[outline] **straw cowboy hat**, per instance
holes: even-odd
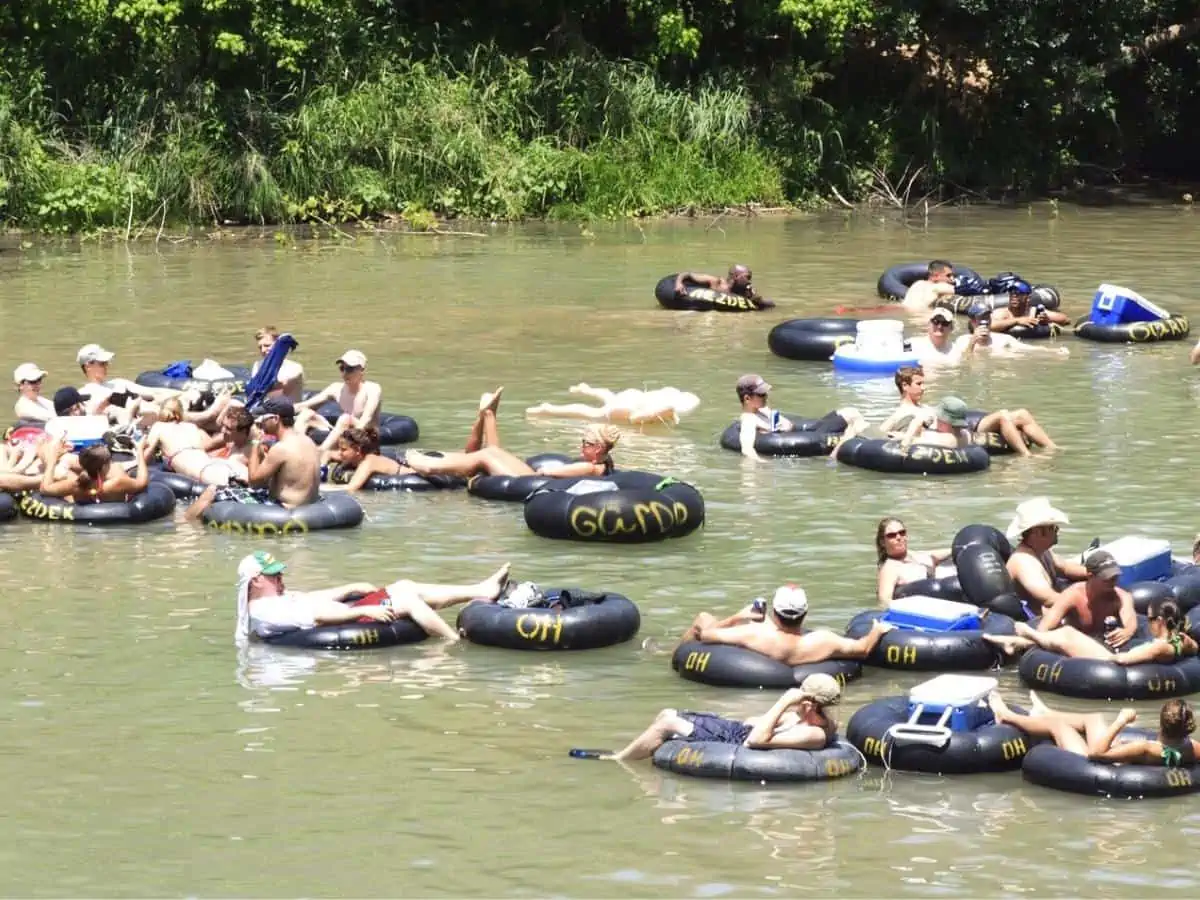
[[[1051,505],[1047,497],[1038,497],[1026,501],[1018,505],[1015,515],[1006,532],[1006,536],[1011,540],[1018,540],[1029,530],[1036,527],[1046,525],[1064,525],[1069,524],[1069,520],[1065,513]]]

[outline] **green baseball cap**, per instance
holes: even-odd
[[[238,575],[240,579],[249,579],[261,574],[268,575],[275,575],[280,574],[286,570],[286,565],[275,559],[273,555],[265,551],[257,551],[242,559],[238,567]]]
[[[968,411],[966,403],[958,397],[946,397],[939,404],[937,408],[937,417],[955,427],[966,427],[967,423],[966,415]]]

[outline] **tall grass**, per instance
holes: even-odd
[[[0,218],[65,230],[164,215],[171,221],[276,223],[308,217],[343,218],[425,208],[444,215],[512,219],[547,216],[608,217],[658,213],[688,206],[715,207],[752,202],[779,203],[785,198],[779,166],[757,139],[755,109],[745,88],[707,83],[689,91],[668,87],[649,70],[633,64],[584,59],[533,64],[484,49],[456,67],[443,58],[393,61],[356,81],[315,86],[302,95],[268,100],[250,95],[222,101],[201,84],[174,98],[120,94],[104,122],[17,122],[12,101],[0,93]],[[79,167],[85,164],[92,190],[79,189]]]

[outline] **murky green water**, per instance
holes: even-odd
[[[1054,458],[1000,459],[980,478],[897,480],[812,459],[749,464],[715,445],[736,410],[733,379],[756,370],[773,383],[782,409],[814,415],[851,403],[878,420],[894,401],[889,382],[844,381],[826,368],[771,357],[764,336],[778,320],[873,300],[876,276],[888,263],[944,255],[989,275],[1008,268],[1061,287],[1070,310],[1084,312],[1099,281],[1115,281],[1195,317],[1194,249],[1200,242],[1200,218],[1174,210],[954,211],[908,227],[876,217],[628,226],[582,236],[577,228],[498,229],[482,238],[393,237],[280,248],[269,241],[39,250],[0,258],[0,353],[8,369],[28,358],[50,370],[49,384],[75,382],[74,350],[94,340],[116,351],[119,375],[187,356],[248,360],[254,328],[272,322],[295,332],[311,383],[336,376],[333,360],[349,346],[365,351],[390,408],[419,418],[424,447],[458,448],[481,392],[503,383],[502,436],[515,451],[574,448],[579,425],[527,422],[524,406],[567,399],[575,381],[617,388],[669,384],[699,393],[704,406],[677,430],[625,436],[619,464],[667,472],[697,483],[707,499],[708,526],[695,536],[661,545],[620,549],[544,541],[527,532],[517,507],[484,504],[463,494],[365,497],[366,527],[274,544],[299,588],[351,580],[474,578],[511,559],[519,578],[620,589],[641,605],[640,639],[613,649],[563,657],[430,645],[352,656],[236,652],[232,640],[235,563],[253,545],[172,522],[125,532],[86,532],[21,522],[1,527],[0,667],[6,674],[0,777],[9,789],[0,832],[0,892],[10,895],[785,896],[801,891],[836,896],[999,895],[1192,896],[1197,825],[1194,801],[1106,802],[1036,789],[1016,775],[950,779],[896,774],[784,789],[714,783],[567,759],[567,747],[620,745],[665,705],[753,715],[772,698],[684,683],[641,638],[669,643],[701,608],[730,608],[791,579],[808,587],[815,622],[837,628],[874,597],[873,524],[884,513],[904,516],[917,546],[944,543],[958,525],[981,520],[1004,526],[1017,500],[1045,492],[1072,515],[1064,546],[1132,532],[1168,538],[1182,551],[1197,529],[1188,469],[1198,393],[1185,342],[1133,349],[1071,342],[1069,360],[989,361],[930,384],[932,396],[952,390],[978,407],[1029,406],[1065,449]],[[682,267],[718,272],[735,259],[753,264],[760,289],[781,301],[778,311],[748,317],[660,311],[650,295],[657,277]],[[873,670],[849,690],[843,718],[869,699],[903,691],[921,677]]]

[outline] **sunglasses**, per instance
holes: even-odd
[[[581,441],[581,445],[585,447],[599,447],[604,446],[603,442],[591,441],[585,439]]]
[[[939,320],[931,320],[930,325],[934,328],[943,329],[947,329],[952,327],[952,323],[947,322],[943,320],[937,319]]]
[[[352,372],[362,371],[363,367],[359,366],[348,366],[339,362],[338,367],[343,373]]]
[[[897,531],[885,532],[885,538],[890,539],[895,539],[901,537],[906,537],[907,533],[906,529],[902,529]]]
[[[43,377],[31,380],[24,380],[20,383],[22,384],[39,385],[43,383],[44,379],[44,375]]]

